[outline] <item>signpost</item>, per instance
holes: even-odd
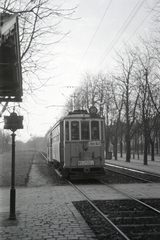
[[[15,131],[18,129],[22,129],[23,127],[22,123],[23,117],[24,116],[16,116],[18,115],[14,112],[13,112],[9,115],[11,116],[4,116],[4,120],[5,126],[4,124],[4,129],[10,129],[12,132],[11,137],[12,135],[12,154],[11,175],[11,181],[10,198],[10,212],[9,219],[12,220],[16,220],[16,210],[15,212],[16,206],[16,197],[15,180],[15,135],[16,137]]]

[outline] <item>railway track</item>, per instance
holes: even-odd
[[[114,240],[119,240],[126,239],[133,240],[137,239],[146,240],[160,240],[160,199],[142,199],[140,200],[133,197],[118,189],[118,185],[107,184],[101,181],[98,185],[95,183],[82,185],[79,181],[77,185],[72,182],[68,181],[68,183],[78,191],[85,197],[86,201],[72,202],[81,214],[95,234],[98,240]],[[115,190],[115,196],[118,193],[123,194],[123,199],[113,200],[105,200],[104,192],[108,193]],[[99,200],[101,198],[99,194],[102,190],[104,196],[103,200]],[[99,196],[96,199],[95,196]],[[99,191],[99,193],[96,192]]]
[[[68,181],[70,185],[80,192],[87,200],[84,202],[74,203],[75,207],[80,211],[84,218],[86,214],[89,214],[91,219],[96,222],[95,224],[90,221],[89,226],[95,225],[104,228],[99,232],[104,233],[97,237],[97,239],[111,239],[118,240],[125,239],[130,240],[134,239],[149,240],[160,240],[160,200],[154,200],[154,202],[151,200],[140,200],[135,198],[130,195],[118,190],[114,187],[107,184],[101,181],[101,184],[105,184],[106,187],[111,188],[123,194],[127,198],[124,200],[108,200],[104,201],[94,200],[89,196],[88,191],[84,191],[82,186],[77,185],[72,183],[73,182]],[[94,211],[93,217],[91,216]],[[91,210],[91,213],[87,212]],[[92,228],[95,230],[95,227]]]
[[[114,172],[114,173],[122,175],[127,177],[132,178],[136,180],[138,180],[142,182],[151,183],[160,182],[160,175],[155,174],[146,172],[131,168],[123,167],[113,164],[107,164],[106,162],[105,166],[105,170],[108,171]]]
[[[116,176],[112,176],[108,177],[108,179],[112,179],[110,180],[114,181],[109,183],[116,183],[120,182],[121,183],[127,183],[128,180],[128,183],[136,182],[143,183],[153,183],[160,182],[160,175],[155,174],[142,171],[136,169],[119,166],[115,164],[113,164],[105,163],[105,167],[104,169],[109,172],[111,172],[120,176],[126,177],[127,178],[123,180],[125,181],[123,182],[122,179],[118,180],[118,182],[116,182],[114,182],[116,180]],[[40,152],[41,154],[45,159],[48,163],[48,160],[46,154],[42,152]],[[62,177],[61,173],[56,169],[54,169],[59,176]],[[131,181],[129,180],[132,179]]]

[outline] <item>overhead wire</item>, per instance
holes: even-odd
[[[132,33],[127,40],[126,42],[125,40],[125,44],[129,42],[129,41],[141,26],[149,16],[151,13],[155,8],[157,4],[157,1],[156,3],[148,13],[145,17],[136,28]],[[119,50],[120,50],[124,47],[124,43],[123,46],[121,46]],[[103,70],[100,71],[103,72],[106,67],[105,66]],[[110,62],[111,64],[112,59]]]
[[[94,68],[95,68],[101,64],[103,62],[107,55],[108,55],[115,45],[119,40],[122,35],[131,23],[137,14],[140,9],[143,5],[146,0],[142,0],[142,2],[138,2],[128,17],[123,25],[118,32],[115,37],[105,51],[98,62],[96,64]]]
[[[137,33],[137,31],[144,22],[149,16],[151,13],[155,8],[157,4],[157,1],[156,3],[153,8],[152,8],[141,22],[130,36],[125,43],[127,43],[132,37],[135,33],[136,31]]]
[[[109,4],[108,4],[106,9],[97,27],[94,33],[94,35],[93,35],[91,40],[82,58],[77,68],[71,81],[71,83],[74,79],[83,61],[92,43],[95,37],[102,22],[110,6],[112,2],[112,0],[110,0]]]

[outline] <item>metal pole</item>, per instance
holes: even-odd
[[[12,220],[16,220],[15,206],[16,200],[16,196],[15,181],[15,138],[16,134],[14,132],[11,134],[12,138],[12,157],[11,172],[11,182],[10,197],[10,212],[9,219]]]

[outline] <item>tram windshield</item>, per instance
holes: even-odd
[[[69,140],[69,122],[67,120],[65,124],[66,134],[66,140]]]
[[[90,137],[89,130],[89,121],[82,121],[81,124],[81,139],[84,140],[89,140],[89,135]]]
[[[93,141],[100,140],[100,128],[101,130],[101,134],[103,135],[102,129],[101,122],[94,120],[96,121],[81,120],[83,121],[66,121],[65,126],[65,139],[68,140],[91,140]]]
[[[91,139],[94,140],[99,140],[99,121],[92,121],[91,124]]]
[[[79,140],[79,122],[77,121],[72,121],[71,124],[71,139],[74,140]]]

